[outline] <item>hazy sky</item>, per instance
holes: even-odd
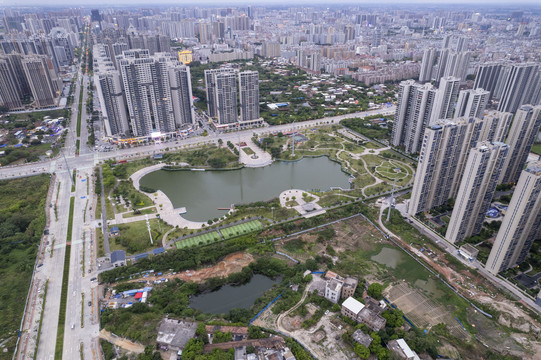
[[[149,7],[164,5],[189,6],[187,7],[197,6],[214,5],[222,7],[244,5],[250,4],[255,6],[268,4],[289,6],[302,5],[313,5],[323,6],[330,3],[328,0],[295,0],[291,1],[281,0],[256,0],[252,1],[246,0],[229,0],[225,1],[209,0],[186,1],[180,0],[114,0],[109,2],[102,0],[50,0],[45,2],[42,0],[0,0],[0,6],[22,6],[35,5],[43,7],[48,7],[57,5],[72,6],[84,5],[86,7],[100,7],[142,5]],[[334,5],[345,5],[376,6],[380,4],[394,4],[398,5],[413,4],[419,4],[431,6],[443,5],[468,4],[470,8],[479,5],[494,5],[514,7],[534,6],[538,8],[541,4],[540,0],[519,0],[515,1],[509,0],[420,0],[378,0],[376,4],[374,1],[345,0],[341,0],[331,3]]]

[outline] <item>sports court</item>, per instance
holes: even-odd
[[[237,236],[263,229],[263,226],[259,220],[255,220],[240,224],[229,227],[220,230],[221,233],[226,240]]]
[[[175,244],[178,250],[180,249],[193,246],[210,244],[221,240],[220,234],[216,231],[211,232],[199,235],[178,241]]]

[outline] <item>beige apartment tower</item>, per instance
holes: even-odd
[[[503,163],[508,152],[508,146],[502,143],[479,142],[477,146],[471,149],[469,153],[452,214],[447,231],[445,236],[448,241],[455,243],[462,241],[468,237],[477,234],[481,231],[482,225],[494,193]]]
[[[523,169],[532,146],[541,126],[541,106],[523,105],[517,110],[506,141],[510,148],[509,155],[504,165],[500,179],[500,183],[516,183]]]
[[[527,169],[522,171],[508,208],[487,261],[485,269],[494,274],[504,271],[525,260],[533,242],[537,237],[541,224],[541,162],[537,162],[530,165]]]

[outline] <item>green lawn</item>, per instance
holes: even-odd
[[[243,147],[242,149],[246,154],[250,156],[256,153],[249,147]]]
[[[171,227],[161,220],[157,219],[150,219],[149,221],[154,245],[151,244],[147,227],[146,221],[140,221],[118,225],[120,234],[116,237],[110,237],[109,240],[111,251],[118,250],[125,250],[127,254],[131,255],[136,254],[162,246],[162,237]]]
[[[222,240],[220,232],[225,240],[245,234],[260,230],[264,228],[264,227],[259,220],[255,220],[249,222],[235,225],[222,229],[199,235],[178,241],[175,244],[178,249],[194,246],[199,246],[211,244]]]
[[[129,218],[142,215],[153,214],[156,212],[156,208],[154,207],[150,207],[152,208],[141,209],[143,210],[138,210],[138,213],[132,212],[122,214],[123,218]]]
[[[541,144],[534,144],[531,149],[531,152],[536,154],[541,155]]]

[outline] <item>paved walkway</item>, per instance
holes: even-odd
[[[304,217],[307,218],[322,214],[326,212],[317,202],[321,199],[315,195],[302,190],[296,189],[291,189],[282,192],[279,196],[280,206],[284,208],[290,208],[294,209],[298,212]],[[303,197],[303,193],[314,198],[311,202],[306,202]],[[309,211],[305,210],[304,205],[309,204],[313,205],[313,210]],[[286,205],[288,201],[293,201],[297,203],[297,205],[293,206]],[[295,200],[291,199],[295,196]]]
[[[254,151],[256,155],[247,155],[241,148],[240,155],[240,162],[247,167],[263,167],[272,164],[273,162],[271,155],[267,152],[262,149],[257,145],[250,139],[246,142],[248,147]]]

